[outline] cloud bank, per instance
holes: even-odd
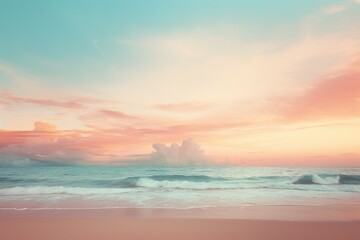
[[[199,144],[198,144],[191,139],[183,140],[181,144],[173,143],[169,146],[161,143],[156,143],[152,145],[155,150],[151,155],[151,161],[163,163],[167,165],[205,165],[209,164],[209,158]]]
[[[119,130],[57,130],[56,125],[45,122],[38,121],[34,123],[34,129],[30,131],[0,131],[0,165],[18,166],[39,165],[147,165],[174,165],[178,166],[197,165],[204,165],[209,163],[209,159],[199,145],[190,139],[184,140],[180,145],[175,143],[168,147],[163,143],[153,143],[154,152],[146,154],[147,150],[143,149],[139,149],[139,145],[151,146],[151,142],[154,138],[141,137],[142,134],[127,134]]]

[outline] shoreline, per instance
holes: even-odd
[[[251,205],[235,207],[221,207],[187,208],[183,209],[179,208],[157,208],[115,207],[67,208],[23,208],[19,209],[13,208],[0,208],[0,219],[28,217],[75,217],[80,216],[92,218],[125,218],[144,219],[148,218],[171,219],[222,219],[245,220],[259,220],[282,221],[337,221],[360,221],[360,204],[348,204],[341,203],[337,204],[301,205]]]
[[[210,208],[176,209],[132,208],[110,209],[63,209],[21,210],[0,210],[0,230],[2,238],[8,240],[61,240],[65,239],[88,240],[112,240],[116,239],[137,240],[149,239],[166,240],[217,240],[221,239],[232,240],[244,239],[249,240],[333,240],[345,239],[350,240],[360,240],[360,204],[331,204],[329,205],[303,206],[257,206]]]

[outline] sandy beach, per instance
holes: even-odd
[[[195,209],[181,210],[159,209],[123,209],[81,210],[70,209],[66,210],[39,210],[35,211],[29,210],[0,210],[0,228],[2,239],[11,240],[50,240],[75,239],[79,240],[102,239],[125,239],[129,240],[136,239],[154,239],[158,240],[167,239],[197,239],[215,240],[219,239],[276,240],[286,239],[301,240],[311,239],[322,240],[336,240],[340,239],[353,240],[360,239],[360,218],[358,206],[333,205],[324,207],[313,206],[303,207],[276,207],[272,206],[226,209]],[[279,212],[278,216],[273,212]],[[315,208],[320,210],[314,212]]]
[[[153,219],[93,218],[43,217],[39,218],[33,217],[31,218],[1,219],[0,222],[2,239],[11,240],[52,240],[74,239],[81,240],[100,239],[104,240],[121,239],[133,240],[138,239],[152,239],[156,240],[177,239],[186,239],[190,240],[201,239],[213,240],[224,239],[230,240],[234,239],[261,240],[259,239],[274,240],[288,239],[299,240],[313,239],[320,240],[336,240],[340,239],[355,240],[360,239],[360,221],[346,222],[321,222],[285,221],[255,220],[200,219]]]

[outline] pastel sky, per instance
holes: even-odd
[[[302,0],[296,1],[280,0],[274,1],[252,0],[183,0],[179,1],[157,0],[67,0],[57,1],[35,0],[29,1],[3,0],[0,9],[0,162],[6,163],[113,164],[133,165],[144,164],[173,164],[177,165],[200,164],[279,166],[360,166],[360,0]]]

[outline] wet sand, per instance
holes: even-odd
[[[80,210],[71,209],[67,210],[0,210],[0,229],[1,239],[8,240],[58,240],[69,239],[84,240],[99,239],[103,240],[118,239],[133,240],[131,239],[168,240],[199,240],[203,239],[210,240],[233,239],[256,240],[280,240],[284,239],[299,240],[336,240],[340,239],[353,240],[360,240],[360,220],[359,207],[355,205],[333,205],[324,207],[313,206],[307,207],[288,207],[284,206],[278,207],[271,206],[239,208],[209,209],[190,209],[186,210],[164,209],[122,209]],[[314,212],[315,208],[320,210]]]

